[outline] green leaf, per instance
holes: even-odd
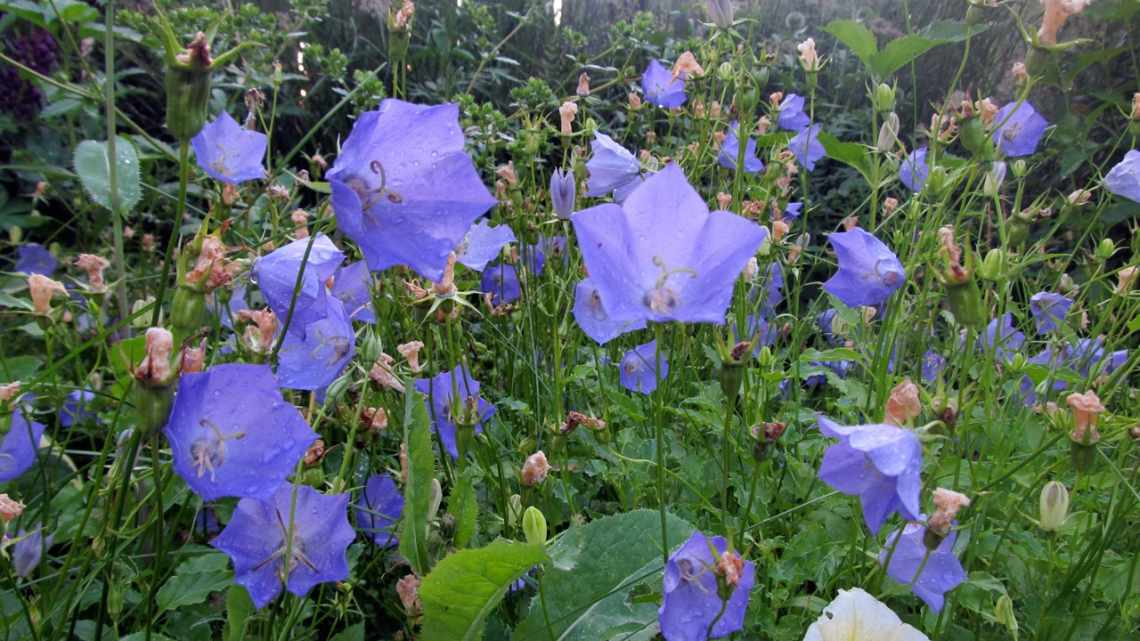
[[[832,134],[825,132],[820,132],[819,139],[825,150],[827,157],[845,163],[858,171],[868,183],[872,183],[870,154],[866,147],[857,143],[842,142]]]
[[[423,625],[420,641],[474,641],[482,638],[483,625],[487,616],[499,603],[509,587],[531,568],[548,559],[543,545],[513,542],[500,539],[483,548],[463,550],[444,558],[423,581],[419,592],[423,605]]]
[[[245,587],[234,583],[226,592],[226,607],[227,617],[225,630],[227,641],[242,641],[245,637],[246,622],[255,610],[254,605]]]
[[[434,459],[431,442],[428,414],[421,395],[414,390],[408,389],[405,398],[404,425],[404,439],[408,449],[408,476],[404,492],[405,503],[399,537],[399,551],[408,561],[417,575],[424,576],[431,566],[427,545],[428,523],[428,512],[430,508],[432,479],[434,475]]]
[[[172,610],[180,607],[201,603],[212,593],[224,589],[232,583],[234,574],[228,569],[228,557],[220,552],[212,552],[183,562],[177,567],[173,576],[165,582],[156,594],[156,603],[161,610]]]
[[[87,192],[95,202],[107,209],[112,209],[107,144],[103,142],[85,140],[76,147],[73,160],[74,168]],[[120,209],[120,213],[126,213],[132,210],[141,198],[141,189],[138,157],[134,145],[125,137],[117,137],[115,145],[116,163],[116,179]]]
[[[448,512],[453,516],[455,523],[454,545],[458,548],[466,548],[475,535],[477,523],[478,504],[474,489],[469,478],[465,476],[460,478],[452,490],[448,503]]]
[[[896,71],[936,46],[943,42],[916,35],[908,35],[890,41],[872,61],[871,70],[881,78],[888,77]]]
[[[631,593],[636,586],[646,584],[659,586],[662,575],[661,552],[661,529],[658,511],[637,510],[603,518],[566,530],[548,547],[553,566],[544,573],[543,582],[547,608],[545,617],[539,600],[535,599],[526,618],[515,630],[513,641],[546,641],[548,637],[545,621],[548,616],[554,637],[560,641],[594,641],[611,638],[617,629],[630,630],[651,626],[657,619],[657,604],[650,602],[632,602]],[[667,515],[668,546],[675,549],[691,535],[694,527],[678,517]]]
[[[38,371],[42,367],[43,359],[32,355],[17,355],[0,358],[0,373],[6,381],[23,380],[34,378]]]
[[[866,67],[871,68],[872,61],[878,50],[874,34],[865,25],[853,20],[834,20],[824,27],[824,31],[834,36],[841,42],[853,51]]]
[[[331,638],[330,641],[364,641],[365,637],[365,627],[363,623],[358,623],[343,630]]]

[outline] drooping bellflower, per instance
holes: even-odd
[[[9,429],[0,443],[0,483],[9,482],[19,477],[35,463],[40,442],[45,430],[44,424],[26,418],[22,409],[18,407],[12,411]]]
[[[944,594],[965,581],[966,574],[953,549],[958,534],[953,530],[939,543],[937,548],[929,551],[925,543],[927,527],[920,523],[909,523],[899,532],[894,532],[889,535],[879,556],[880,565],[889,562],[886,573],[897,581],[910,586],[915,595],[922,599],[934,612],[940,612],[944,604]]]
[[[554,211],[559,219],[568,219],[574,209],[576,193],[576,179],[573,171],[564,171],[560,168],[556,168],[552,174],[550,182],[550,194]]]
[[[1055,330],[1064,320],[1073,302],[1070,298],[1058,293],[1044,291],[1033,295],[1030,300],[1030,308],[1038,333],[1043,335]]]
[[[740,559],[733,552],[729,552],[726,540],[719,536],[711,537],[711,547],[715,548],[722,563],[715,557],[710,547],[710,538],[695,530],[686,542],[669,557],[663,576],[664,599],[659,609],[659,622],[662,634],[666,641],[703,641],[707,639],[724,637],[742,629],[751,591],[755,583],[755,567],[752,561],[744,561],[725,570],[723,561]],[[722,583],[727,593],[727,602],[722,600]]]
[[[821,415],[817,418],[819,427],[824,435],[840,439],[826,450],[819,472],[820,479],[843,494],[860,497],[864,520],[870,531],[875,535],[891,514],[897,511],[905,519],[918,519],[921,484],[922,448],[916,435],[909,430],[887,424],[875,424],[843,426]]]
[[[346,580],[349,574],[346,550],[356,537],[347,517],[349,494],[325,495],[309,486],[284,483],[266,500],[244,498],[239,501],[231,519],[221,533],[210,544],[227,554],[234,564],[235,581],[246,588],[257,609],[265,607],[280,594],[283,583],[291,593],[303,598],[316,584]]]
[[[1049,124],[1029,102],[1005,104],[997,113],[994,120],[997,126],[993,134],[993,141],[1005,157],[1012,158],[1030,155],[1034,153]]]
[[[222,112],[214,121],[204,126],[190,141],[195,153],[196,161],[200,168],[213,178],[221,182],[234,185],[253,180],[265,178],[266,171],[262,164],[266,152],[268,141],[266,135],[256,131],[245,129],[226,112]]]
[[[784,96],[780,104],[777,119],[777,124],[780,129],[788,131],[799,132],[806,128],[810,123],[810,118],[804,110],[805,100],[803,96],[794,93],[790,93]]]
[[[921,375],[924,382],[929,383],[935,382],[946,366],[946,359],[938,353],[931,350],[924,352],[921,368]]]
[[[902,286],[906,277],[905,270],[896,255],[881,241],[873,235],[857,227],[849,231],[828,234],[828,239],[835,251],[839,265],[838,271],[824,284],[824,289],[850,307],[865,305],[875,306],[884,302],[891,294]]]
[[[1104,180],[1105,187],[1112,193],[1140,204],[1140,150],[1133,149],[1127,152],[1122,160],[1110,169]]]
[[[196,494],[209,501],[225,497],[247,497],[267,499],[282,485],[317,437],[296,408],[284,400],[269,366],[233,363],[214,366],[203,372],[180,376],[178,391],[164,432],[171,449],[174,469]]]
[[[23,529],[19,530],[16,535],[16,542],[12,544],[11,559],[13,568],[17,576],[24,578],[29,577],[42,560],[43,549],[51,547],[55,535],[49,535],[44,539],[42,527],[38,525],[29,532]]]
[[[657,371],[657,344],[655,339],[626,352],[619,363],[621,384],[628,390],[649,395],[657,388],[658,380],[663,380],[668,376],[669,364],[664,354],[660,355],[660,372]]]
[[[673,108],[680,107],[687,99],[685,92],[685,81],[682,77],[674,78],[671,70],[655,59],[651,59],[642,75],[641,84],[643,92],[649,102],[661,108]]]
[[[415,389],[424,395],[434,429],[438,434],[446,449],[453,459],[458,458],[457,435],[457,424],[463,422],[470,423],[476,433],[481,432],[483,424],[496,412],[496,407],[480,396],[480,383],[471,376],[465,366],[461,365],[454,370],[442,372],[431,379],[415,379]]]
[[[977,341],[978,349],[984,352],[992,351],[999,360],[1009,362],[1025,342],[1025,335],[1014,327],[1012,323],[1012,314],[1007,312],[998,318],[993,319],[987,326],[983,334],[978,337]]]
[[[376,319],[372,299],[372,276],[365,261],[358,261],[339,268],[333,276],[332,296],[340,300],[350,320],[374,324]]]
[[[496,262],[486,268],[483,272],[481,282],[481,292],[491,295],[491,304],[496,306],[511,303],[519,299],[521,295],[521,284],[515,266],[504,262]]]
[[[801,165],[810,172],[814,170],[816,163],[825,157],[826,151],[819,139],[822,129],[821,125],[815,124],[803,128],[788,142],[788,147]]]
[[[739,139],[738,134],[739,122],[733,122],[718,152],[718,162],[722,167],[732,170],[736,170],[739,151]],[[764,168],[764,164],[757,155],[757,143],[750,135],[745,145],[743,171],[754,174],[761,172]]]
[[[640,163],[634,155],[607,135],[597,131],[591,144],[592,156],[585,166],[588,172],[587,189],[587,196],[598,197],[612,193],[615,202],[621,203],[644,181]]]
[[[928,149],[924,146],[910,152],[901,164],[899,171],[900,180],[906,187],[912,191],[918,192],[922,190],[929,174],[929,166],[927,160]]]
[[[383,549],[398,546],[398,540],[394,527],[401,517],[404,506],[404,499],[392,478],[386,474],[376,474],[369,477],[355,505],[355,510],[357,527],[371,540]]]
[[[460,244],[471,225],[497,202],[482,182],[474,164],[464,149],[464,137],[458,121],[458,109],[455,104],[419,105],[395,99],[385,99],[377,110],[360,115],[327,177],[332,190],[332,202],[339,228],[360,246],[371,270],[376,271],[403,264],[436,283],[441,280],[449,254]]]
[[[679,167],[672,163],[649,179],[621,205],[604,204],[575,213],[571,218],[591,281],[598,291],[610,319],[632,322],[645,321],[711,322],[722,325],[736,279],[768,235],[765,228],[727,211],[709,212],[704,200],[688,183]]]

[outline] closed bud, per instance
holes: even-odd
[[[205,124],[211,91],[211,78],[213,66],[205,34],[199,32],[185,50],[168,63],[165,73],[166,107],[166,126],[178,141],[186,143],[198,133]]]
[[[1052,532],[1061,528],[1067,519],[1070,502],[1069,493],[1065,485],[1057,481],[1051,481],[1044,486],[1040,495],[1040,518],[1039,523],[1042,529]]]
[[[872,94],[872,102],[875,109],[880,113],[893,112],[896,100],[896,90],[892,87],[884,83],[880,83],[874,90]]]
[[[959,132],[959,138],[965,148],[976,155],[982,155],[986,152],[991,140],[980,117],[975,117],[969,119],[961,125]]]
[[[1002,594],[999,598],[995,606],[994,616],[997,622],[1005,626],[1014,640],[1018,639],[1018,635],[1019,627],[1016,618],[1011,597],[1007,594]]]
[[[1003,282],[1009,274],[1009,257],[1006,251],[1000,248],[995,248],[988,251],[977,271],[978,275],[982,278],[994,282]]]
[[[524,511],[522,519],[522,527],[526,542],[532,544],[545,544],[548,532],[546,520],[541,510],[531,505]]]
[[[928,193],[935,197],[940,196],[945,190],[949,182],[949,177],[944,168],[938,166],[930,168],[924,188]]]
[[[724,28],[731,26],[734,16],[734,8],[732,0],[707,0],[707,6],[708,16],[711,21],[719,27]]]
[[[1096,258],[1102,261],[1105,261],[1112,257],[1115,252],[1115,243],[1111,238],[1105,237],[1099,243],[1096,250]]]
[[[719,79],[723,81],[730,81],[733,75],[733,69],[731,63],[727,61],[724,61],[718,66],[717,73]]]
[[[895,146],[898,140],[898,134],[900,126],[899,116],[895,113],[891,111],[887,116],[880,128],[877,140],[876,147],[877,151],[884,153],[891,151]]]
[[[1021,158],[1010,163],[1010,167],[1015,177],[1020,178],[1026,174],[1027,168],[1027,163]]]

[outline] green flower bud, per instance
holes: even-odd
[[[995,611],[994,615],[997,622],[1005,626],[1014,640],[1018,639],[1019,626],[1014,612],[1012,598],[1007,594],[1002,594],[999,598],[995,606]],[[971,6],[971,11],[975,8]]]
[[[525,510],[522,519],[522,527],[526,542],[532,544],[545,544],[547,540],[547,523],[542,511],[532,505]]]
[[[142,384],[136,384],[133,389],[133,400],[139,421],[138,426],[142,433],[147,434],[163,427],[167,422],[173,400],[174,385],[155,387]]]
[[[974,117],[966,121],[961,127],[959,133],[959,138],[965,148],[976,155],[981,155],[985,150],[986,145],[990,138],[986,133],[985,128],[980,118]]]
[[[969,327],[982,327],[987,321],[980,291],[976,279],[970,278],[963,283],[959,284],[946,284],[946,291],[948,307],[960,324]]]
[[[1059,530],[1067,519],[1070,502],[1069,493],[1065,485],[1057,481],[1051,481],[1043,487],[1040,497],[1040,527],[1049,532]]]
[[[720,80],[728,82],[732,77],[733,73],[732,64],[726,60],[720,64],[717,70],[717,75]]]
[[[205,293],[181,285],[175,292],[172,304],[171,321],[173,327],[174,341],[176,345],[181,344],[185,338],[193,335],[201,328],[209,323],[209,314]]]
[[[1030,222],[1026,221],[1019,217],[1015,216],[1010,219],[1007,229],[1007,234],[1010,245],[1016,247],[1023,245],[1028,239],[1030,227]]]
[[[1027,162],[1021,158],[1010,163],[1010,168],[1015,177],[1020,178],[1026,174],[1027,168]]]
[[[930,195],[937,198],[944,192],[949,182],[949,177],[945,169],[939,166],[935,166],[930,169],[924,188]]]
[[[880,83],[873,91],[872,96],[872,103],[877,112],[882,113],[888,113],[894,110],[896,102],[896,92],[894,88],[884,83]]]
[[[1115,242],[1110,238],[1105,237],[1101,240],[1096,249],[1096,256],[1099,260],[1104,261],[1108,260],[1115,252]]]
[[[197,134],[205,124],[211,91],[211,77],[213,66],[208,45],[205,35],[199,32],[192,42],[167,65],[164,80],[166,95],[166,126],[179,142],[187,142]]]
[[[509,497],[507,514],[508,518],[508,525],[512,527],[519,524],[523,511],[521,498],[518,494],[514,494]]]
[[[744,372],[744,368],[742,362],[732,362],[726,361],[721,367],[719,373],[719,380],[722,391],[730,404],[734,406],[739,394],[740,388]],[[747,354],[750,355],[750,345]]]
[[[994,282],[1003,282],[1009,274],[1009,257],[1006,251],[1000,248],[995,248],[988,251],[980,266],[977,271],[978,275],[983,279]]]

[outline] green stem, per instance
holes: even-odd
[[[161,319],[164,298],[174,257],[174,251],[177,244],[181,222],[185,214],[190,165],[189,164],[189,141],[181,141],[179,148],[179,162],[180,168],[178,197],[175,216],[172,222],[172,227],[165,251],[162,269],[162,274],[158,284],[151,322],[151,326],[158,326]]]
[[[114,0],[108,0],[105,9],[105,25],[104,56],[105,60],[104,101],[107,140],[106,145],[111,211],[112,216],[115,269],[119,283],[116,289],[116,297],[120,317],[125,318],[129,312],[126,288],[126,271],[123,241],[123,228],[121,202],[117,179],[116,128],[114,66],[115,50],[113,35],[114,13]]]
[[[665,473],[663,409],[664,403],[661,372],[661,346],[664,339],[662,325],[658,322],[655,326],[656,339],[655,344],[655,375],[657,386],[655,390],[654,416],[657,483],[657,495],[659,508],[663,565],[667,565],[669,552],[665,498]]]

